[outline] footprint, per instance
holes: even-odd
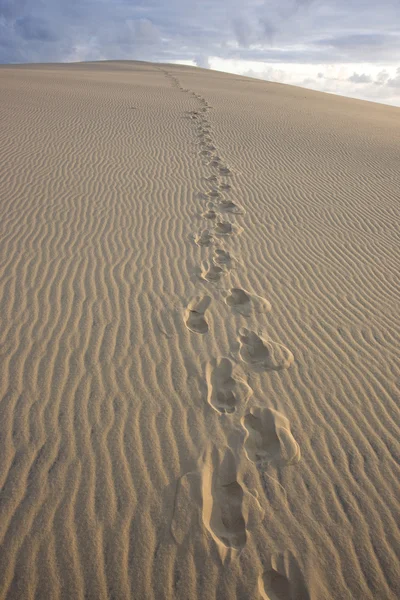
[[[221,190],[225,191],[229,191],[233,188],[232,187],[230,184],[226,183],[221,183],[219,187],[220,187]]]
[[[215,199],[216,198],[220,198],[221,196],[220,192],[215,188],[212,189],[212,190],[208,192],[208,196]]]
[[[224,269],[217,265],[213,262],[209,263],[207,261],[203,263],[202,273],[201,274],[202,278],[212,283],[218,282],[226,273]]]
[[[229,448],[220,464],[216,449],[213,453],[212,460],[204,468],[202,480],[202,487],[203,507],[202,511],[203,523],[217,544],[236,550],[242,549],[246,542],[247,537],[246,524],[243,513],[243,501],[244,495],[243,490],[237,479],[237,473],[234,455]]]
[[[214,242],[214,238],[212,233],[210,230],[206,229],[202,231],[201,231],[195,239],[195,243],[200,246],[204,246],[207,247],[211,246]]]
[[[220,248],[216,248],[214,252],[214,259],[213,257],[214,262],[218,264],[219,265],[231,265],[233,261],[233,259],[229,252],[224,250]]]
[[[267,370],[279,370],[286,369],[291,365],[294,360],[293,354],[284,346],[278,343],[266,341],[257,335],[256,333],[245,328],[239,329],[239,337],[240,347],[239,354],[241,359],[246,363]]]
[[[203,156],[207,157],[211,155],[212,153],[210,151],[206,150],[202,150],[199,152],[201,156]]]
[[[220,209],[225,212],[228,212],[236,214],[244,214],[245,211],[240,206],[236,205],[233,201],[229,200],[221,200],[220,205]]]
[[[208,388],[207,402],[218,412],[223,414],[227,413],[230,414],[236,411],[236,406],[240,403],[244,406],[252,394],[252,390],[246,382],[233,376],[233,363],[227,358],[223,358],[208,364],[206,368],[206,377]]]
[[[220,166],[219,171],[222,175],[226,175],[227,176],[231,174],[231,172],[229,168],[224,166]]]
[[[215,233],[218,235],[231,235],[233,232],[233,227],[231,223],[222,221],[218,221],[216,224],[215,229]]]
[[[245,290],[240,288],[231,288],[228,293],[224,301],[237,312],[245,316],[250,316],[251,312],[260,313],[268,313],[271,309],[271,304],[266,300],[254,294],[251,294]]]
[[[196,333],[204,334],[208,332],[208,324],[204,316],[207,309],[212,299],[208,296],[201,297],[197,296],[190,301],[186,310],[185,315],[185,323],[188,329]]]
[[[208,203],[207,204],[207,209],[202,215],[202,217],[207,219],[214,220],[216,219],[217,215],[217,213],[215,209],[215,205],[211,202],[210,202]]]
[[[218,158],[213,158],[209,164],[214,167],[219,167],[220,163],[220,159]]]
[[[212,175],[210,176],[205,178],[206,180],[207,181],[215,183],[218,183],[218,177],[216,175]]]
[[[301,455],[299,446],[291,433],[290,424],[287,418],[273,409],[267,408],[252,408],[249,413],[244,416],[242,420],[242,424],[246,431],[246,436],[244,444],[244,448],[247,456],[251,461],[263,468],[271,463],[277,466],[284,466],[294,464],[299,462]]]
[[[263,600],[310,600],[310,595],[305,583],[303,576],[295,558],[289,550],[282,554],[276,554],[272,555],[270,568],[263,573],[259,578],[258,586],[260,595]]]

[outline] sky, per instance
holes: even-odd
[[[368,100],[400,106],[400,0],[115,0],[0,0],[0,63],[53,62],[66,62],[117,59],[183,63],[255,77]]]

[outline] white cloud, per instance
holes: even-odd
[[[209,61],[212,69],[234,73],[275,82],[279,82],[304,87],[315,90],[377,102],[384,102],[400,107],[400,68],[396,69],[388,65],[382,67],[367,63],[356,64],[318,65],[282,63],[267,64],[253,61],[225,60],[213,56]],[[376,81],[382,81],[381,85],[376,85]],[[357,75],[357,70],[362,71],[361,75]]]
[[[398,68],[396,72],[396,76],[392,78],[389,78],[387,82],[387,86],[394,88],[400,88],[400,68]]]

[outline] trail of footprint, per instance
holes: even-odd
[[[231,307],[234,311],[238,312],[244,316],[250,316],[252,312],[257,313],[268,313],[271,309],[271,304],[265,299],[259,296],[252,294],[241,288],[231,288],[226,294],[225,301],[227,305]]]
[[[222,358],[217,361],[213,361],[208,364],[206,368],[206,378],[208,389],[207,400],[211,407],[220,413],[224,414],[226,413],[231,414],[235,412],[236,407],[239,403],[244,406],[252,394],[252,390],[246,382],[238,378],[233,376],[233,363],[227,358]]]
[[[216,542],[234,550],[239,550],[245,545],[247,537],[246,524],[243,513],[243,490],[237,479],[237,473],[235,459],[231,451],[228,449],[222,461],[219,465],[218,455],[215,450],[211,463],[204,468],[202,482],[203,510],[203,523]]]
[[[204,334],[208,332],[208,324],[204,316],[207,309],[212,299],[208,296],[201,297],[197,296],[190,301],[186,310],[185,315],[185,323],[187,328],[191,331],[197,333]]]
[[[253,366],[266,370],[279,370],[286,369],[291,365],[294,360],[293,354],[284,346],[278,343],[267,341],[263,339],[253,331],[243,328],[239,329],[239,341],[240,345],[239,356],[244,362]]]
[[[310,600],[310,595],[304,581],[304,579],[296,560],[291,552],[287,551],[283,554],[274,554],[271,558],[271,566],[259,578],[258,586],[260,595],[263,600]]]
[[[248,459],[263,468],[271,463],[277,466],[290,465],[299,462],[301,455],[299,446],[291,433],[290,424],[288,420],[285,416],[271,408],[252,408],[242,419],[242,424],[246,432],[244,447]]]

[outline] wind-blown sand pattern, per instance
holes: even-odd
[[[399,344],[400,338],[399,175],[400,109],[189,67],[132,62],[0,66],[0,349],[0,599],[112,600],[143,599],[393,600],[400,596],[397,556],[399,551]]]

